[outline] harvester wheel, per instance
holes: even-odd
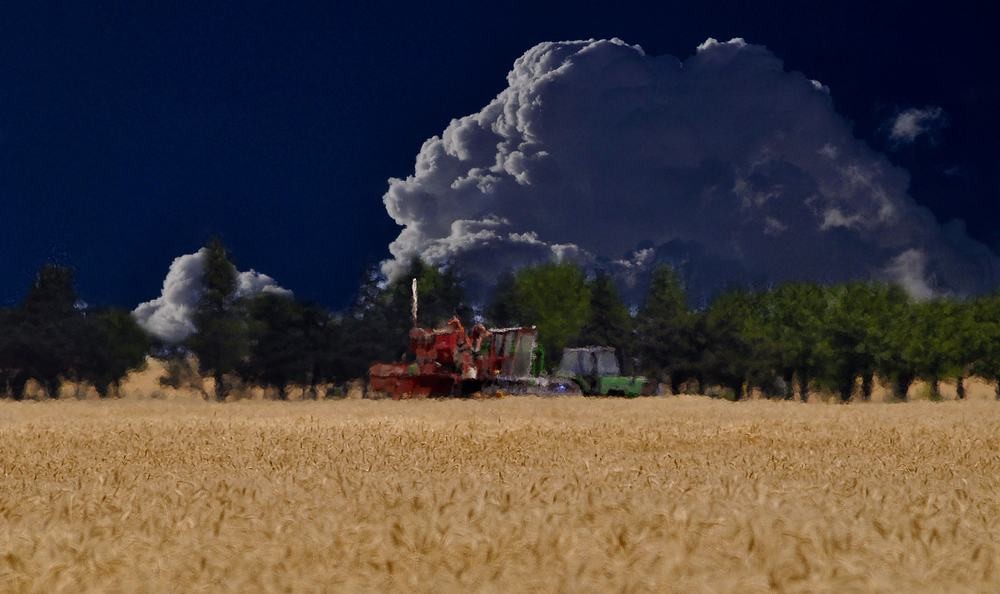
[[[472,396],[481,391],[483,386],[483,382],[479,380],[473,380],[467,379],[461,381],[460,391],[460,395],[464,397]]]

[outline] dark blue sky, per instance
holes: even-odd
[[[523,3],[337,7],[335,3],[244,2],[227,4],[125,3],[27,3],[4,9],[0,37],[0,304],[17,301],[39,266],[48,260],[76,267],[80,294],[89,302],[129,306],[157,296],[169,262],[218,233],[231,248],[240,267],[266,272],[301,297],[338,307],[347,301],[365,267],[387,256],[386,245],[399,232],[380,202],[389,176],[408,176],[421,143],[456,117],[478,110],[503,88],[512,61],[533,44],[547,40],[617,36],[652,53],[687,57],[706,37],[742,37],[771,49],[787,66],[829,85],[837,110],[855,123],[855,133],[911,173],[911,195],[942,219],[965,218],[971,235],[1000,252],[1000,140],[1000,84],[996,75],[995,19],[985,4],[948,3],[932,9],[914,8],[911,3],[795,4],[747,3]],[[936,139],[891,151],[882,125],[900,108],[942,106],[950,124]]]

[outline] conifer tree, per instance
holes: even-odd
[[[611,277],[603,271],[599,271],[593,280],[588,283],[590,291],[590,300],[589,315],[574,343],[580,346],[614,346],[622,370],[626,373],[630,373],[632,369],[631,361],[632,353],[632,329],[633,321]]]
[[[677,275],[669,266],[662,265],[653,272],[647,293],[636,319],[636,345],[643,372],[660,380],[669,382],[673,394],[679,393],[682,381],[693,375],[698,375],[696,368],[698,359],[695,317],[688,309],[684,290]]]
[[[204,267],[202,274],[202,291],[194,316],[195,333],[189,338],[188,345],[197,356],[201,372],[212,376],[215,381],[215,398],[220,401],[225,400],[228,390],[224,376],[234,372],[248,352],[248,344],[246,324],[236,305],[237,273],[236,268],[230,260],[226,249],[219,239],[213,239],[205,247]]]

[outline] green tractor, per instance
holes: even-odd
[[[613,347],[590,346],[579,348],[564,348],[559,369],[555,376],[573,381],[585,395],[612,395],[633,397],[641,394],[647,383],[646,378],[639,376],[621,376],[617,358]]]

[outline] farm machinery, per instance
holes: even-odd
[[[524,386],[533,382],[532,371],[538,369],[541,363],[537,353],[537,331],[535,327],[489,328],[477,323],[468,333],[457,317],[453,317],[442,329],[424,329],[417,324],[417,286],[414,278],[413,285],[412,327],[409,333],[412,361],[373,364],[369,370],[369,394],[389,396],[394,399],[435,396],[457,396],[494,391],[506,387]]]
[[[645,377],[621,376],[614,347],[564,348],[558,372],[551,376],[540,375],[544,366],[536,327],[488,328],[478,323],[468,333],[457,317],[451,318],[443,328],[431,329],[420,327],[417,322],[417,286],[415,278],[412,284],[412,327],[409,333],[411,360],[389,363],[375,363],[370,366],[368,392],[370,397],[390,397],[394,399],[418,398],[433,396],[466,396],[476,394],[494,394],[500,390],[511,393],[576,394],[637,396],[648,386]]]
[[[638,396],[648,387],[646,378],[639,376],[625,376],[621,375],[614,347],[590,346],[579,348],[564,348],[559,369],[556,374],[557,377],[572,380],[585,395],[596,395]]]

